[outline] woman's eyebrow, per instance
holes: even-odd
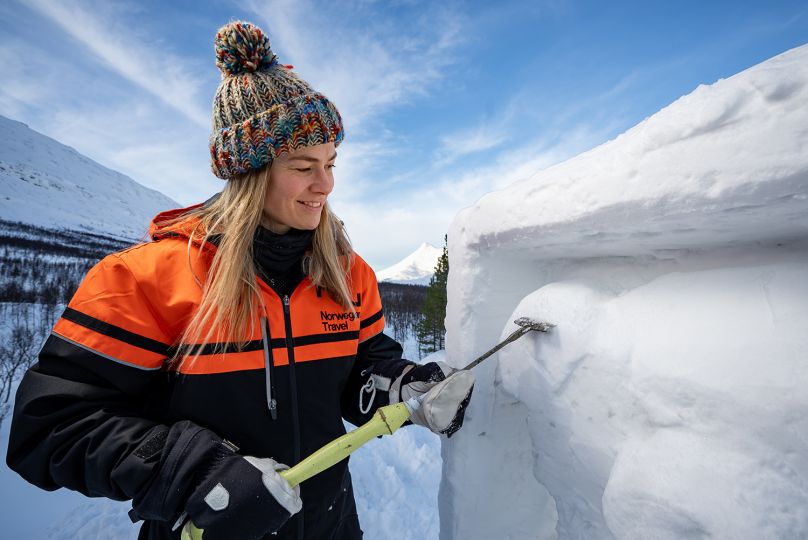
[[[302,161],[313,162],[315,163],[321,161],[318,159],[313,157],[307,156],[294,156],[296,157],[290,157],[288,161],[304,160]],[[327,161],[332,161],[336,159],[337,155],[335,152]]]

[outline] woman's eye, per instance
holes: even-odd
[[[328,169],[332,169],[335,168],[336,165],[334,164],[329,164],[325,167]]]
[[[310,168],[296,168],[295,170],[299,172],[308,172],[312,169]]]

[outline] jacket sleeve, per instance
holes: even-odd
[[[382,304],[375,273],[362,259],[357,256],[354,277],[359,276],[362,286],[358,296],[360,315],[360,342],[354,364],[342,395],[342,404],[343,418],[357,426],[369,421],[377,408],[389,404],[388,393],[390,385],[401,373],[405,367],[414,363],[402,358],[403,350],[400,344],[382,332],[385,325]]]
[[[65,487],[90,496],[102,496],[118,500],[133,499],[134,514],[143,519],[173,520],[181,513],[198,469],[206,462],[221,439],[208,430],[187,421],[164,423],[155,404],[166,388],[167,374],[164,367],[172,340],[164,331],[155,309],[141,291],[135,278],[121,258],[112,254],[90,270],[41,350],[38,361],[25,375],[18,388],[8,445],[7,464],[29,482],[47,490]]]

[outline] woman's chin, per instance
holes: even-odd
[[[307,216],[303,219],[300,220],[301,226],[300,228],[304,230],[313,230],[317,228],[321,220],[321,214],[316,214],[318,215]]]
[[[299,230],[315,230],[318,226],[320,220],[313,221],[311,220],[303,220],[293,227]]]

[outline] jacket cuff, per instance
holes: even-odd
[[[233,452],[222,444],[222,439],[214,433],[189,421],[181,421],[170,427],[165,435],[165,443],[159,453],[160,464],[155,477],[142,492],[133,498],[133,513],[137,518],[170,522],[174,521],[182,512],[190,494],[209,470],[219,459],[222,452]],[[144,446],[149,444],[148,439]]]

